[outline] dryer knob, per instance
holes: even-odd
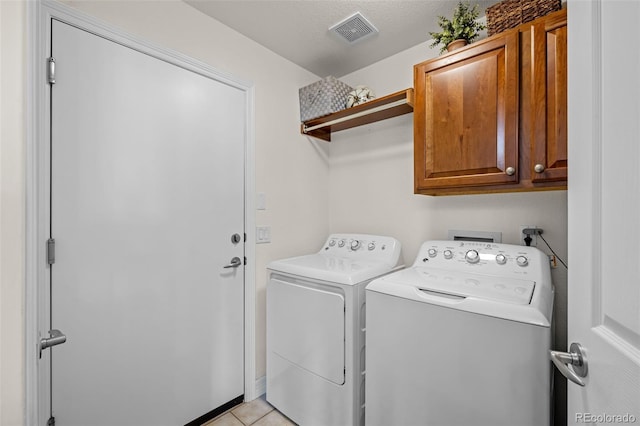
[[[453,252],[450,250],[445,250],[443,254],[444,254],[445,259],[451,259],[453,256]]]
[[[528,260],[526,256],[521,256],[523,255],[516,257],[516,261],[517,265],[523,267],[528,265]]]
[[[351,250],[355,251],[356,250],[360,248],[361,244],[362,243],[358,240],[352,240],[350,246]]]
[[[497,264],[502,265],[504,265],[507,261],[507,259],[505,255],[503,254],[498,254],[495,259]]]
[[[437,250],[432,248],[428,250],[428,256],[432,258],[436,256],[437,254]]]
[[[338,244],[339,247],[344,247],[345,245],[345,240],[343,239],[339,241]]]
[[[465,255],[465,259],[470,263],[478,263],[480,259],[479,253],[475,250],[468,250]]]
[[[331,241],[330,239],[329,246],[331,247],[335,246],[336,242],[333,238]]]
[[[368,245],[368,250],[372,251],[372,250],[376,249],[374,248],[376,247],[374,242],[370,242]]]

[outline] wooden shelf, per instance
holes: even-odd
[[[413,88],[409,88],[362,104],[321,117],[301,123],[301,133],[327,141],[331,141],[331,133],[379,121],[413,112],[414,92]]]

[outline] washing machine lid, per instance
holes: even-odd
[[[523,305],[528,305],[531,301],[535,285],[533,281],[499,277],[493,277],[477,274],[455,274],[450,271],[422,268],[416,268],[416,273],[420,276],[419,287],[423,290],[460,297],[473,297],[486,300]]]
[[[367,286],[366,290],[411,300],[484,315],[542,326],[549,327],[551,320],[551,311],[544,305],[549,302],[535,297],[536,285],[534,281],[516,279],[477,274],[417,267],[414,266],[374,280]]]
[[[333,256],[322,253],[312,254],[273,261],[266,266],[270,271],[294,275],[300,277],[336,283],[346,285],[356,285],[389,273],[398,268],[396,267],[391,267],[387,264],[356,259],[350,259],[339,256]]]

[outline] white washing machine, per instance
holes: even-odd
[[[423,243],[413,266],[373,281],[367,287],[367,348],[366,425],[440,426],[499,425],[537,426],[550,424],[551,372],[548,354],[550,349],[553,294],[548,257],[536,248],[503,244],[453,241],[431,241]]]
[[[332,234],[318,253],[271,262],[268,266],[267,303],[267,401],[298,424],[306,426],[320,426],[363,425],[364,419],[365,287],[371,280],[401,268],[401,244],[392,237],[357,234]]]

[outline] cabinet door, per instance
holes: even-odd
[[[414,69],[414,82],[416,93],[416,100],[414,108],[414,129],[415,193],[428,193],[432,189],[460,188],[489,185],[517,183],[519,174],[517,169],[518,151],[518,31],[508,31],[501,37],[479,42],[458,52],[416,65]]]
[[[533,66],[532,85],[533,101],[532,112],[533,134],[531,140],[531,176],[534,183],[550,181],[562,181],[567,179],[567,34],[566,13],[549,19],[540,20],[532,25],[533,56],[532,61]]]

